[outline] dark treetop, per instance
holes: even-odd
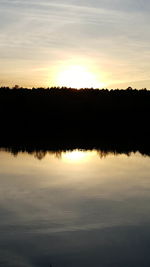
[[[0,118],[1,123],[0,142],[1,147],[23,146],[24,148],[39,149],[53,149],[94,148],[111,150],[134,151],[138,150],[149,155],[150,149],[149,139],[150,131],[149,127],[150,109],[150,91],[145,89],[141,90],[134,90],[130,88],[126,90],[116,90],[82,89],[78,90],[69,88],[40,88],[34,89],[18,88],[17,86],[12,89],[5,87],[0,88]]]

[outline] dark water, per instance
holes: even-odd
[[[15,157],[9,153],[5,152],[0,152],[0,266],[9,267],[49,267],[51,263],[53,267],[73,267],[77,266],[81,267],[85,266],[102,267],[150,267],[150,158],[137,153],[129,156],[125,155],[116,155],[110,154],[105,157],[101,154],[95,151],[77,151],[53,154],[48,152],[43,159],[41,154],[33,155],[25,153],[20,153]]]

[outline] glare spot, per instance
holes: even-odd
[[[73,66],[69,66],[65,69],[61,70],[58,74],[57,80],[57,84],[60,86],[70,87],[75,88],[102,88],[104,85],[105,84],[99,81],[98,81],[97,77],[92,72],[88,71],[86,67],[82,66],[75,65]]]

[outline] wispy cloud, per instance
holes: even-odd
[[[47,63],[51,66],[70,57],[82,57],[89,58],[96,67],[108,73],[107,78],[108,80],[121,75],[122,80],[130,80],[134,73],[141,75],[141,79],[148,79],[144,77],[150,74],[150,65],[149,61],[150,57],[149,48],[150,36],[148,27],[150,20],[148,12],[150,5],[147,1],[133,0],[128,1],[118,0],[111,1],[109,0],[95,1],[89,0],[73,1],[65,0],[60,1],[36,0],[10,0],[0,0],[0,19],[1,23],[0,36],[0,55],[1,59],[0,68],[2,70],[7,60],[7,67],[9,71],[11,64],[8,64],[8,60],[12,61],[21,68],[25,70],[28,61],[29,66],[35,66],[39,61],[40,67],[47,67]]]

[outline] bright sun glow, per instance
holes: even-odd
[[[62,160],[66,161],[67,162],[73,162],[71,163],[76,162],[82,162],[88,159],[89,159],[89,154],[87,152],[76,150],[68,152],[62,154]]]
[[[92,73],[86,69],[86,67],[75,65],[69,67],[69,66],[65,69],[59,72],[61,73],[58,74],[57,83],[60,85],[58,86],[63,86],[75,88],[97,88],[102,88],[104,85],[104,83],[98,81],[97,77]]]

